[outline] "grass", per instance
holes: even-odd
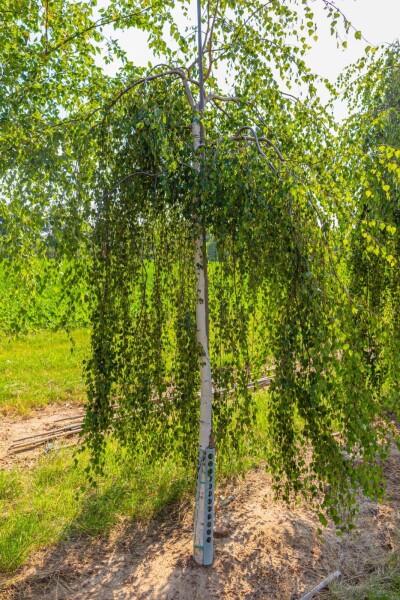
[[[181,497],[188,485],[188,479],[184,468],[172,460],[150,466],[144,455],[135,464],[135,468],[118,464],[111,446],[108,451],[106,471],[96,490],[80,491],[85,486],[87,458],[82,458],[77,468],[73,467],[72,449],[59,450],[50,457],[43,457],[36,469],[3,471],[0,477],[0,571],[11,572],[25,563],[31,552],[38,548],[54,544],[72,535],[95,535],[106,531],[122,516],[134,519],[147,519],[156,514],[161,508]]]
[[[371,566],[371,572],[366,576],[361,574],[358,583],[344,581],[333,586],[331,592],[330,597],[335,600],[399,600],[400,596],[400,546],[383,556],[379,563]]]
[[[71,342],[66,333],[45,331],[35,334],[31,334],[14,340],[0,339],[0,411],[3,415],[8,414],[18,414],[23,415],[35,408],[43,407],[52,402],[66,402],[83,403],[85,396],[84,384],[82,378],[82,361],[89,344],[89,332],[83,329],[74,331],[73,336],[76,345],[71,353]]]
[[[107,532],[119,519],[126,518],[134,521],[151,519],[171,505],[188,497],[193,498],[195,479],[194,469],[184,466],[178,455],[162,460],[151,461],[145,453],[139,451],[127,461],[118,461],[119,452],[114,442],[110,442],[106,455],[106,465],[104,475],[100,478],[96,489],[88,489],[86,468],[89,458],[82,454],[75,468],[72,448],[56,450],[42,457],[34,469],[16,469],[0,472],[0,571],[12,572],[25,563],[32,552],[42,547],[56,544],[69,536],[82,535],[96,535]],[[251,456],[244,450],[241,458],[235,459],[229,451],[218,456],[218,480],[240,474],[259,463],[263,452],[255,450]],[[261,419],[257,427],[258,436],[265,438],[265,431]],[[261,404],[266,402],[267,394],[259,392],[258,400]],[[265,448],[266,444],[260,441],[259,448]]]

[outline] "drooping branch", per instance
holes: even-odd
[[[103,195],[103,199],[108,196],[112,195],[123,183],[134,177],[139,175],[143,175],[149,177],[157,177],[166,172],[162,171],[157,173],[152,173],[144,171],[136,171],[134,172],[129,174],[121,179],[110,189],[106,191]]]
[[[257,7],[239,27],[235,32],[233,27],[230,22],[225,17],[221,20],[225,23],[225,25],[231,29],[233,33],[233,37],[230,41],[229,44],[225,45],[218,50],[224,52],[219,56],[219,60],[230,50],[231,50],[234,42],[238,39],[240,34],[254,17],[260,13],[260,11],[264,10],[271,2],[271,0],[269,0],[260,7]]]
[[[212,100],[213,104],[217,110],[218,110],[224,114],[229,120],[231,117],[227,111],[221,106],[216,102]]]
[[[324,4],[325,8],[329,9],[329,10],[337,12],[342,18],[344,22],[346,27],[353,29],[354,31],[358,31],[356,27],[352,24],[343,12],[337,5],[337,4],[330,0],[322,0],[323,4]],[[364,37],[361,33],[361,39],[368,44],[373,45]]]
[[[279,158],[282,162],[287,162],[280,151],[274,143],[268,138],[264,136],[258,137],[254,129],[250,126],[244,126],[239,129],[236,135],[230,139],[237,141],[241,140],[252,141],[256,144],[258,152],[265,157],[266,157],[265,153],[261,149],[260,142],[264,142],[274,149],[277,154]],[[250,131],[253,136],[246,136],[240,135],[242,131]]]
[[[113,99],[105,108],[106,111],[110,110],[124,95],[134,88],[139,85],[165,77],[171,76],[175,75],[181,78],[189,103],[192,109],[195,110],[195,105],[192,93],[190,87],[188,78],[182,69],[177,67],[161,73],[157,74],[138,79],[126,87],[117,94]]]
[[[180,78],[183,84],[189,104],[193,111],[197,111],[198,107],[195,103],[189,84],[189,80],[182,69],[178,67],[174,68],[169,68],[169,65],[161,63],[152,68],[150,72],[159,67],[165,67],[170,69],[161,73],[147,76],[136,80],[119,92],[104,108],[104,115],[106,115],[110,110],[122,97],[137,86],[166,77],[176,75]],[[94,130],[99,126],[104,123],[105,116],[103,116],[102,120],[92,126],[84,137],[86,140]],[[102,109],[99,107],[92,110],[86,117],[87,120]],[[84,147],[84,142],[82,140],[79,153],[80,157],[77,162],[77,166],[80,161],[82,148]]]
[[[164,67],[168,70],[178,69],[182,72],[184,77],[187,81],[188,82],[193,84],[197,87],[201,87],[199,81],[192,78],[186,75],[183,70],[183,67],[174,67],[168,64],[164,63],[160,63],[152,67],[148,73],[148,75],[153,71],[159,67]]]
[[[205,104],[206,104],[210,101],[214,101],[216,100],[224,102],[234,102],[238,103],[241,102],[241,98],[239,97],[222,96],[220,95],[211,93],[206,96],[205,100]]]

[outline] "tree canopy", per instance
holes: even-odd
[[[227,444],[234,452],[251,443],[255,406],[248,385],[273,367],[268,416],[270,439],[268,467],[273,474],[276,491],[288,499],[300,494],[316,503],[322,524],[329,514],[340,528],[354,514],[357,491],[379,497],[383,488],[380,458],[388,452],[400,372],[398,192],[398,46],[383,54],[371,52],[343,79],[344,93],[353,100],[353,114],[340,127],[318,97],[317,77],[307,68],[306,55],[317,28],[310,1],[270,2],[211,0],[205,3],[203,19],[204,113],[199,110],[199,87],[194,28],[182,29],[171,8],[185,16],[191,6],[186,2],[114,0],[95,12],[95,2],[26,2],[2,4],[0,38],[3,69],[0,87],[2,215],[6,233],[0,240],[3,265],[20,274],[31,303],[31,291],[62,261],[65,296],[64,325],[79,303],[88,302],[92,331],[92,352],[86,367],[88,390],[86,442],[93,454],[95,470],[101,466],[102,449],[111,429],[125,448],[141,443],[160,457],[175,445],[190,462],[196,457],[193,439],[198,429],[199,349],[196,340],[196,276],[192,249],[200,230],[208,232],[216,246],[216,260],[208,265],[210,322],[209,339],[215,396],[213,431],[216,445]],[[161,62],[144,69],[131,63],[115,41],[106,40],[104,26],[118,28],[134,27],[148,31],[150,44]],[[55,259],[43,271],[31,269],[44,254],[43,227],[50,224],[56,242]],[[332,2],[321,0],[333,29],[361,37]],[[94,59],[102,52],[122,62],[115,77],[106,76]],[[205,142],[197,152],[193,147],[193,122],[197,119],[206,130]],[[15,329],[25,321],[18,316]]]

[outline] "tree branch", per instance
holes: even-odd
[[[182,68],[174,68],[159,74],[153,75],[138,79],[118,93],[104,108],[105,112],[107,112],[128,92],[138,85],[166,77],[172,75],[178,75],[181,79],[191,108],[195,111],[197,110],[190,88],[188,79]],[[104,115],[102,120],[92,126],[84,137],[85,140],[94,129],[104,122],[105,118]],[[91,111],[84,119],[87,120],[102,109],[102,106]],[[83,148],[83,140],[80,147]],[[163,65],[155,65],[158,66],[165,66]],[[79,119],[74,119],[75,121]]]
[[[232,118],[232,116],[223,108],[216,102],[213,99],[212,101],[215,107],[225,115],[228,119]]]
[[[106,191],[103,195],[103,199],[110,195],[117,190],[119,186],[123,184],[126,181],[136,176],[137,175],[144,175],[148,177],[158,177],[158,176],[163,174],[165,172],[153,173],[152,173],[144,171],[136,171],[126,176],[117,182],[110,190]]]
[[[209,77],[211,73],[213,64],[212,44],[213,34],[214,28],[219,7],[219,0],[217,0],[215,9],[209,35],[210,35],[208,45],[209,64],[208,67],[206,74],[204,76],[204,81],[206,81]],[[206,43],[206,39],[205,38],[203,49],[203,54],[204,52]]]
[[[330,575],[322,581],[309,592],[302,596],[301,600],[310,600],[318,593],[330,585],[334,581],[340,578],[342,574],[341,570],[344,559],[344,557],[342,554],[339,560],[339,569]]]
[[[280,151],[274,143],[268,138],[264,136],[262,137],[258,137],[255,131],[252,127],[248,126],[244,126],[239,129],[236,135],[231,139],[236,140],[242,140],[253,141],[256,143],[258,151],[263,155],[266,156],[262,151],[259,142],[264,142],[274,149],[277,154],[279,158],[282,162],[287,162]],[[253,136],[244,136],[240,135],[241,132],[247,130],[251,132]]]
[[[110,18],[101,18],[96,21],[89,26],[83,29],[76,32],[63,40],[58,44],[54,46],[49,48],[45,55],[46,56],[58,50],[65,45],[69,43],[76,38],[81,36],[99,27],[126,20],[126,18],[130,18],[135,15],[140,15],[146,12],[146,8],[139,11],[134,11],[125,17],[121,16],[118,16]]]
[[[263,152],[259,143],[259,139],[255,131],[252,127],[248,126],[243,126],[236,135],[229,139],[233,141],[251,141],[255,142],[257,149],[259,154],[266,158],[269,166],[273,171],[277,173],[277,169],[275,167],[268,159],[265,153]],[[252,136],[239,136],[240,132],[245,130],[249,130],[252,134]]]
[[[350,21],[346,16],[344,13],[333,1],[329,0],[322,0],[322,1],[326,8],[333,10],[338,13],[339,13],[343,20],[345,24],[345,26],[347,26],[355,31],[357,31],[357,29]],[[372,46],[374,45],[368,41],[364,36],[365,35],[360,35],[363,40],[363,41]]]
[[[217,100],[225,102],[237,102],[235,103],[241,102],[241,98],[239,97],[232,97],[226,96],[228,97],[221,96],[217,94],[213,94],[211,93],[206,96],[205,100],[205,104],[210,101],[213,101]]]
[[[232,48],[234,41],[238,39],[241,32],[252,19],[263,10],[272,2],[269,0],[261,6],[256,8],[249,16],[238,28],[236,32],[234,27],[229,20],[223,19],[228,27],[233,31],[233,35],[228,45],[223,48],[223,52],[222,57]],[[221,56],[218,58],[221,59]]]
[[[140,12],[135,11],[129,14],[128,17],[115,17],[107,19],[99,19],[87,27],[74,33],[54,46],[50,46],[47,39],[46,49],[40,58],[39,66],[34,70],[32,74],[25,82],[24,87],[19,91],[23,94],[29,91],[31,85],[35,80],[39,73],[42,66],[44,66],[49,56],[71,42],[75,39],[93,30],[103,26],[125,20],[125,18],[131,17],[136,14],[142,14],[148,9],[144,9]],[[12,96],[9,94],[2,100],[7,100]]]
[[[157,74],[145,77],[137,80],[119,92],[115,98],[106,106],[106,110],[108,110],[114,106],[118,100],[132,89],[138,85],[159,79],[167,76],[176,75],[180,77],[182,81],[190,106],[194,110],[196,109],[192,93],[191,92],[188,79],[184,72],[182,68],[174,68],[167,71]]]

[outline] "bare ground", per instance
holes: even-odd
[[[60,405],[48,405],[42,409],[38,409],[25,418],[16,419],[15,417],[2,417],[0,421],[0,469],[6,469],[18,464],[27,466],[34,463],[40,455],[46,452],[46,445],[38,446],[27,451],[13,452],[10,449],[12,445],[17,439],[44,432],[50,433],[65,424],[57,421],[79,414],[84,414],[83,408],[76,405],[66,403],[61,409]],[[71,443],[71,437],[65,437],[57,438],[51,442],[52,449]]]
[[[317,533],[318,523],[313,513],[305,505],[291,508],[273,501],[269,476],[261,469],[248,473],[245,479],[225,484],[217,496],[216,515],[217,527],[227,529],[228,536],[215,540],[215,560],[212,567],[197,567],[191,558],[192,510],[182,506],[147,527],[121,522],[109,536],[96,539],[81,538],[67,541],[36,554],[25,568],[0,588],[3,600],[31,599],[66,600],[173,600],[246,599],[295,600],[331,572],[337,569],[340,554],[344,554],[344,576],[354,581],[368,573],[372,565],[382,557],[382,553],[394,548],[396,535],[400,525],[400,453],[395,447],[385,466],[388,485],[386,499],[381,505],[362,499],[356,532],[340,539],[329,526],[321,538]]]

